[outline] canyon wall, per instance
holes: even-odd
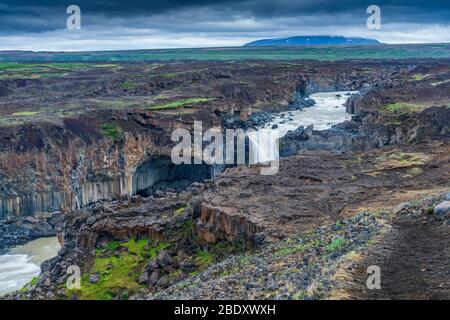
[[[353,66],[332,62],[313,62],[293,64],[266,62],[236,64],[216,62],[204,66],[200,63],[167,65],[166,73],[182,68],[181,72],[172,77],[158,77],[153,74],[146,75],[141,67],[124,65],[118,69],[108,70],[80,71],[79,78],[74,71],[65,80],[64,86],[59,83],[57,78],[42,79],[20,83],[12,80],[4,84],[8,86],[8,93],[0,98],[1,112],[6,116],[33,102],[63,115],[57,117],[39,118],[24,123],[0,125],[0,218],[34,215],[40,212],[67,211],[101,200],[111,200],[124,195],[139,194],[160,181],[182,179],[192,182],[212,178],[220,168],[204,166],[174,166],[166,161],[173,144],[170,139],[172,130],[180,127],[191,128],[194,120],[202,120],[204,129],[222,125],[230,114],[240,117],[248,113],[286,110],[297,96],[305,97],[314,92],[330,90],[360,90],[368,86],[390,86],[397,77],[388,77],[394,72],[399,73],[405,68],[404,64],[395,62],[382,65],[355,62]],[[126,95],[127,99],[168,95],[169,102],[180,98],[180,92],[194,96],[215,98],[204,105],[166,112],[153,112],[142,108],[130,109],[122,107],[114,109],[93,107],[91,99],[108,98],[121,103],[121,97]],[[123,88],[123,78],[138,70],[147,81],[128,89]],[[105,124],[116,131],[105,133]]]

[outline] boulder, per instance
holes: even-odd
[[[404,202],[402,203],[401,203],[395,208],[393,212],[395,213],[393,214],[397,214],[401,212],[410,207],[410,204],[408,202]]]
[[[141,274],[138,280],[138,283],[141,284],[146,284],[149,280],[149,275],[147,271],[145,271],[145,272]]]
[[[433,212],[434,216],[438,218],[445,218],[443,219],[450,217],[450,201],[445,201],[441,203],[434,207]]]
[[[90,274],[89,281],[89,282],[93,284],[97,283],[100,279],[100,278],[99,274],[92,274],[91,276]]]
[[[153,260],[149,262],[147,270],[148,269],[150,271],[154,271],[158,269],[159,269],[159,265],[157,260],[156,258],[154,259]]]
[[[157,282],[159,278],[159,272],[157,271],[153,271],[149,278],[148,282],[148,286],[150,287],[154,286]]]
[[[195,263],[189,260],[184,260],[180,265],[180,267],[183,271],[190,272],[194,271],[196,267]]]
[[[166,250],[162,250],[158,255],[157,258],[158,264],[162,267],[164,267],[168,265],[172,262],[172,260],[170,256],[167,252]]]

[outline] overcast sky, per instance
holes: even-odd
[[[335,0],[221,0],[214,1],[202,0],[136,0],[114,1],[101,0],[43,1],[11,0],[0,0],[0,50],[61,50],[68,51],[197,47],[226,46],[239,46],[247,42],[263,38],[270,38],[300,35],[338,35],[374,38],[382,42],[396,43],[450,42],[450,0],[402,0],[398,1],[356,0],[343,1]],[[81,30],[67,30],[66,25],[66,8],[73,3],[81,8]],[[381,9],[382,30],[368,30],[366,26],[367,7],[372,4],[378,5]]]

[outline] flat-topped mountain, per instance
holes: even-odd
[[[281,38],[265,39],[257,40],[246,44],[243,46],[290,46],[313,45],[350,45],[373,44],[381,44],[378,40],[367,38],[352,37],[336,36],[295,36],[293,37]]]

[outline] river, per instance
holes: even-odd
[[[328,129],[337,124],[351,119],[351,115],[346,112],[345,103],[351,94],[357,93],[359,91],[337,91],[333,92],[321,92],[309,96],[317,102],[313,106],[300,110],[282,112],[276,115],[271,122],[256,130],[248,133],[250,146],[250,163],[262,163],[278,159],[279,152],[277,139],[283,137],[287,132],[296,130],[299,126],[307,127],[313,124],[315,130],[321,130]]]
[[[12,248],[5,254],[0,256],[0,295],[18,290],[35,277],[39,275],[41,263],[56,256],[60,248],[60,245],[56,237],[51,237],[47,238],[42,238],[29,242],[24,245]]]

